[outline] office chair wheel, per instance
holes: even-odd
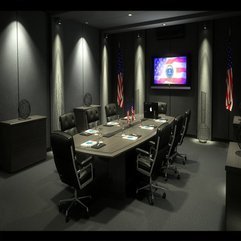
[[[165,191],[162,195],[162,198],[165,199],[166,198],[166,194]]]
[[[185,165],[185,161],[183,161],[183,165]]]
[[[177,177],[177,179],[180,179],[180,174],[178,174]]]

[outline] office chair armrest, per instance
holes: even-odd
[[[157,144],[153,141],[149,141],[149,144],[153,146]]]
[[[88,165],[93,157],[91,156],[90,156],[81,162],[81,166],[85,166]]]
[[[139,148],[136,148],[136,151],[140,153],[141,155],[141,153],[149,156],[150,153],[149,152]]]
[[[78,176],[80,173],[80,172],[84,171],[84,170],[89,168],[90,167],[93,173],[93,166],[91,162],[87,165],[82,167],[81,169],[77,170]]]

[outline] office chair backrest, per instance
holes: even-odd
[[[169,148],[169,142],[172,129],[172,125],[168,123],[164,123],[157,129],[156,138],[155,144],[156,142],[154,157],[153,156],[154,162],[153,166],[152,164],[152,169],[155,168],[154,166],[156,165],[156,159],[163,160],[163,159],[167,153]],[[152,172],[154,170],[151,170],[151,171]]]
[[[59,119],[60,123],[61,131],[65,131],[64,132],[71,135],[72,136],[78,133],[76,126],[75,120],[75,116],[73,112],[68,112],[70,113],[66,113],[60,116]]]
[[[116,104],[114,103],[110,103],[106,105],[105,108],[106,118],[107,122],[108,122],[118,119]]]
[[[158,114],[166,114],[167,112],[167,103],[165,102],[158,102]]]
[[[184,116],[183,127],[181,132],[181,136],[178,144],[181,145],[185,136],[187,132],[190,120],[191,112],[191,110],[189,109],[185,112]]]
[[[56,132],[51,133],[51,145],[53,153],[54,159],[55,164],[60,178],[63,183],[67,184],[76,188],[80,188],[80,184],[76,174],[75,157],[75,148],[73,138],[72,136],[64,132],[58,131],[54,131]]]
[[[86,114],[88,126],[88,128],[92,128],[96,126],[97,125],[95,124],[100,125],[99,113],[98,108],[94,107],[92,108],[91,108],[87,110],[86,109]]]
[[[172,130],[172,133],[169,144],[170,146],[170,148],[168,154],[169,157],[173,155],[176,151],[177,146],[179,142],[182,129],[184,119],[184,115],[177,115],[179,116],[175,117]]]

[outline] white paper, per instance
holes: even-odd
[[[117,122],[111,122],[113,121],[109,122],[108,121],[107,125],[119,125],[119,123]]]
[[[154,128],[153,126],[149,126],[143,125],[139,127],[142,129],[151,130],[155,129]]]
[[[85,132],[90,134],[94,134],[98,133],[98,130],[90,129],[86,130],[85,131]]]
[[[80,145],[80,146],[85,147],[90,147],[98,143],[96,142],[98,141],[96,141],[89,140],[85,142]]]
[[[127,135],[122,135],[123,140],[124,139],[132,140],[136,140],[139,138],[137,136]]]

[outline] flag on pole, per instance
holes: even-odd
[[[233,103],[233,80],[232,63],[232,53],[230,43],[230,33],[229,35],[227,47],[227,64],[226,81],[226,85],[227,85],[225,102],[226,108],[227,110],[232,111]]]
[[[123,86],[123,59],[121,51],[119,46],[118,50],[117,59],[117,103],[120,108],[123,108],[124,104]]]

